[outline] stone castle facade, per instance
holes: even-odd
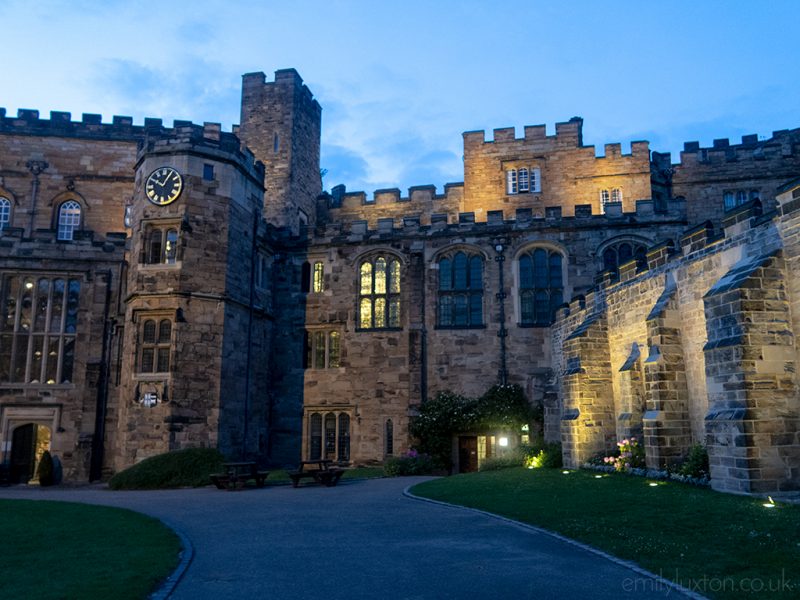
[[[281,465],[321,457],[355,464],[378,462],[409,447],[408,423],[418,405],[442,390],[477,396],[495,382],[521,384],[531,402],[544,406],[544,437],[562,441],[567,464],[578,465],[622,436],[643,434],[652,467],[678,461],[694,441],[708,443],[715,487],[740,492],[795,490],[800,487],[795,335],[800,296],[793,274],[799,249],[795,213],[800,187],[800,129],[779,131],[764,140],[746,135],[738,145],[718,139],[710,149],[688,142],[678,162],[638,141],[624,154],[619,144],[606,144],[602,155],[582,141],[582,119],[572,118],[548,135],[544,126],[527,127],[520,138],[513,129],[464,133],[464,183],[447,184],[441,194],[431,185],[364,193],[322,189],[319,160],[321,108],[296,72],[288,68],[268,82],[263,72],[244,75],[240,125],[225,133],[218,124],[164,123],[84,114],[81,122],[54,111],[47,120],[31,109],[0,117],[0,460],[25,481],[43,448],[58,456],[68,480],[97,479],[157,453],[186,447],[215,445],[228,455]],[[467,432],[453,443],[489,455],[501,432]]]

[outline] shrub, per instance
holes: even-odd
[[[452,438],[455,433],[469,431],[489,431],[518,429],[532,420],[537,413],[528,403],[521,387],[514,385],[495,385],[479,398],[470,398],[449,392],[440,392],[436,397],[421,404],[419,408],[419,415],[412,419],[409,428],[412,436],[418,440],[418,449],[422,452],[430,454],[438,466],[449,469],[451,465]]]
[[[707,478],[710,472],[709,463],[709,459],[707,449],[703,445],[698,443],[693,445],[690,449],[686,459],[676,472],[680,475],[700,479]]]
[[[55,482],[55,472],[53,459],[49,451],[44,451],[39,462],[37,473],[40,486],[52,486]]]
[[[209,474],[221,471],[224,458],[218,450],[205,448],[194,448],[170,452],[149,458],[113,476],[109,482],[109,487],[114,490],[131,489],[155,489],[185,487],[200,487],[210,484]]]
[[[646,467],[644,447],[640,445],[635,437],[631,437],[623,440],[617,443],[618,451],[617,455],[607,456],[603,461],[608,465],[614,467],[616,471],[623,472],[629,471],[632,469],[642,469]]]
[[[560,468],[563,463],[561,444],[557,442],[545,444],[532,454],[528,454],[525,460],[525,466],[529,468]]]
[[[398,457],[388,457],[384,464],[384,471],[386,475],[390,477],[420,475],[427,475],[432,473],[434,469],[434,462],[431,456],[423,453],[419,453],[411,448],[408,452]]]

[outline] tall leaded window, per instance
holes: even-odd
[[[377,256],[363,262],[359,270],[359,329],[377,329],[400,328],[400,304],[401,276],[400,261],[390,256]]]
[[[350,461],[350,429],[351,419],[349,413],[343,412],[328,412],[324,414],[317,412],[313,412],[308,417],[308,457],[311,461],[324,459],[345,462]]]
[[[322,415],[318,413],[313,413],[309,419],[309,460],[320,460],[322,457]]]
[[[9,226],[10,222],[11,212],[11,201],[7,198],[0,196],[0,233]]]
[[[142,324],[140,338],[138,369],[139,373],[167,373],[170,369],[171,337],[172,329],[172,322],[166,318],[156,319],[147,317]]]
[[[535,248],[520,256],[519,263],[520,324],[546,326],[552,323],[555,311],[563,302],[564,285],[562,271],[562,256],[559,252],[543,248]]]
[[[605,213],[605,206],[611,201],[611,197],[608,189],[604,189],[600,191],[600,199],[601,207]]]
[[[618,188],[613,188],[611,191],[611,202],[622,202],[622,190]]]
[[[324,264],[320,261],[316,261],[313,266],[313,274],[312,291],[316,293],[320,293],[324,291]]]
[[[154,228],[148,230],[145,253],[145,264],[175,264],[177,260],[178,239],[179,239],[177,228]]]
[[[385,423],[385,456],[392,456],[394,453],[394,430],[393,423],[392,419],[387,419]]]
[[[440,327],[463,327],[478,326],[483,324],[482,304],[483,300],[483,258],[477,255],[469,255],[464,252],[460,251],[453,255],[445,256],[439,260],[439,300],[438,323]]]
[[[73,377],[77,323],[80,295],[80,282],[75,279],[23,276],[14,275],[3,278],[0,302],[0,383],[43,383],[47,384],[70,383]]]
[[[74,236],[74,232],[80,228],[81,216],[81,208],[79,202],[72,200],[68,200],[60,205],[58,210],[57,225],[57,240],[72,240]]]

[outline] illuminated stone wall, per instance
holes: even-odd
[[[705,224],[685,232],[676,249],[665,244],[649,251],[647,268],[637,270],[634,262],[620,268],[620,282],[605,281],[585,306],[573,302],[554,327],[554,339],[564,342],[554,346],[555,364],[560,366],[561,428],[566,464],[579,466],[588,453],[574,450],[601,441],[596,425],[596,402],[586,402],[586,387],[574,384],[582,378],[598,386],[607,378],[611,383],[618,438],[642,430],[649,468],[661,468],[681,461],[692,443],[700,442],[708,445],[714,489],[744,493],[776,492],[800,489],[800,446],[798,416],[800,412],[796,376],[796,284],[800,183],[788,185],[778,197],[779,210],[764,212],[758,201],[726,214],[723,235]],[[574,343],[592,331],[585,323],[607,323],[608,348],[602,343]],[[610,361],[606,369],[600,367],[603,352]],[[641,392],[644,400],[644,412],[636,404]],[[614,447],[609,441],[601,451]]]

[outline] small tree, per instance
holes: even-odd
[[[39,462],[37,474],[40,486],[50,486],[54,485],[55,481],[54,463],[51,455],[49,451],[44,451]]]

